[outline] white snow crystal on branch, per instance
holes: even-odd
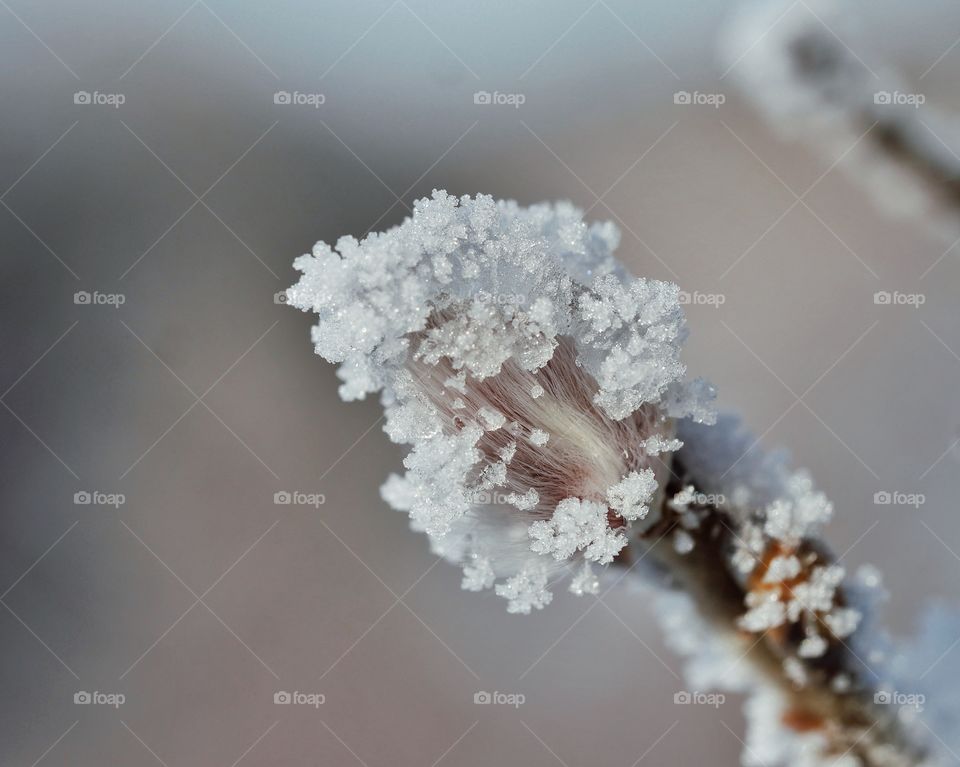
[[[541,609],[552,601],[552,593],[547,590],[548,575],[546,567],[540,562],[527,564],[516,574],[506,579],[504,583],[496,586],[496,594],[508,600],[508,612],[513,613],[529,614],[532,609]]]
[[[611,529],[607,518],[608,510],[605,504],[571,497],[563,500],[556,507],[550,521],[535,521],[529,528],[532,551],[541,554],[550,554],[558,561],[570,559],[577,551],[582,551],[586,559],[603,564],[609,564],[626,544],[627,540],[621,529]]]
[[[404,477],[391,477],[383,489],[384,498],[430,536],[434,550],[465,567],[464,587],[473,591],[493,585],[515,613],[547,605],[549,576],[582,560],[609,564],[626,543],[631,524],[644,518],[668,470],[669,452],[681,446],[674,436],[674,419],[687,417],[710,422],[712,389],[703,382],[685,382],[680,353],[686,330],[675,284],[629,277],[612,255],[620,237],[613,224],[585,224],[581,212],[566,202],[525,207],[484,196],[458,198],[436,191],[415,203],[413,215],[394,229],[364,238],[341,237],[334,249],[321,242],[294,263],[302,279],[287,292],[290,304],[318,315],[311,335],[318,354],[340,365],[341,397],[351,401],[379,391],[386,415],[385,431],[394,442],[410,445]],[[593,576],[582,570],[573,590],[582,594],[593,589]]]
[[[608,489],[607,498],[610,508],[627,521],[633,521],[644,519],[649,511],[649,504],[652,500],[657,489],[656,477],[653,471],[648,468],[640,472],[632,472],[617,484]]]

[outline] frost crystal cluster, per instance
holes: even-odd
[[[734,529],[732,565],[744,584],[746,613],[737,621],[742,629],[759,634],[795,624],[806,634],[798,649],[800,659],[824,656],[831,638],[842,640],[854,633],[862,616],[858,610],[841,605],[836,597],[845,575],[843,567],[827,562],[809,542],[817,540],[833,513],[832,503],[815,488],[807,472],[790,470],[784,454],[755,450],[755,441],[734,416],[724,415],[716,426],[707,429],[694,424],[679,429],[686,447],[680,452],[685,466],[697,479],[697,490],[713,499],[715,508],[727,515]]]
[[[686,330],[676,284],[631,278],[612,257],[620,236],[613,224],[585,224],[580,211],[566,202],[525,207],[484,196],[456,198],[441,191],[416,202],[412,216],[395,228],[363,239],[341,238],[334,249],[322,242],[294,262],[303,277],[287,292],[290,304],[319,316],[311,336],[318,354],[339,365],[342,398],[351,401],[379,391],[391,440],[410,446],[403,476],[390,476],[382,495],[395,508],[409,513],[413,528],[427,532],[435,551],[464,568],[463,587],[469,590],[495,589],[513,612],[527,613],[551,602],[550,585],[569,570],[572,593],[594,593],[598,585],[589,565],[610,563],[627,543],[628,535],[657,519],[651,509],[667,475],[669,454],[682,444],[674,437],[675,419],[711,420],[712,389],[702,381],[685,382],[680,353]]]

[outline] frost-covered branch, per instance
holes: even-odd
[[[655,561],[676,588],[661,596],[660,619],[669,641],[680,653],[691,656],[687,673],[698,690],[713,688],[748,693],[747,716],[748,730],[743,762],[747,766],[786,765],[902,766],[938,763],[924,760],[928,732],[918,732],[883,704],[884,696],[906,688],[881,670],[888,650],[871,622],[880,593],[878,572],[868,566],[848,579],[818,535],[832,511],[830,504],[803,472],[790,473],[781,457],[753,450],[753,438],[729,415],[712,427],[682,425],[679,431],[685,444],[674,460],[662,520],[634,545],[645,550],[643,562]],[[730,462],[744,457],[731,472]],[[673,547],[660,543],[672,537]]]
[[[678,653],[690,656],[691,683],[750,691],[747,764],[882,767],[945,764],[939,744],[874,700],[894,679],[872,667],[883,662],[883,644],[871,618],[878,577],[869,571],[849,580],[818,537],[833,508],[805,474],[788,471],[782,457],[759,452],[733,418],[715,420],[712,387],[700,379],[689,381],[680,354],[686,331],[677,285],[630,277],[612,256],[620,235],[611,224],[585,224],[581,212],[568,203],[521,206],[483,196],[457,198],[437,192],[415,204],[413,216],[396,228],[359,241],[344,236],[333,249],[323,242],[295,262],[303,277],[288,293],[290,304],[319,316],[311,334],[318,353],[339,367],[345,401],[379,392],[390,439],[409,446],[404,475],[390,476],[382,490],[387,503],[409,514],[413,528],[427,533],[433,550],[462,568],[464,590],[493,590],[514,614],[545,608],[562,581],[574,595],[598,593],[600,567],[655,561],[680,589],[661,596],[667,638]]]
[[[776,0],[746,4],[721,37],[721,56],[745,96],[786,137],[804,142],[832,162],[843,156],[842,168],[884,211],[894,216],[917,220],[952,244],[960,234],[960,120],[928,104],[926,95],[907,85],[894,70],[875,64],[839,3],[826,0],[799,4]]]

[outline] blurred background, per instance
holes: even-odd
[[[837,505],[829,538],[848,566],[876,563],[888,578],[890,627],[909,633],[923,598],[956,600],[960,539],[956,507],[960,428],[957,253],[918,225],[885,218],[843,172],[844,161],[780,139],[742,98],[715,52],[731,3],[564,0],[478,3],[395,0],[251,3],[219,0],[73,3],[0,0],[2,333],[0,632],[0,753],[10,765],[612,765],[737,764],[743,723],[737,699],[717,710],[673,705],[682,665],[661,640],[645,597],[619,587],[598,602],[559,594],[549,609],[529,617],[509,616],[496,596],[461,593],[459,571],[431,557],[426,542],[380,500],[378,486],[403,458],[382,432],[377,402],[340,403],[334,369],[311,353],[310,319],[274,299],[297,278],[289,264],[315,242],[394,226],[433,188],[535,201],[566,198],[624,231],[619,256],[638,275],[670,280],[713,300],[689,306],[688,369],[716,383],[722,408],[740,411],[766,447],[786,446]],[[844,4],[868,46],[856,51],[867,63],[893,65],[942,109],[958,105],[960,8],[947,0],[857,2]],[[523,706],[474,704],[479,691],[521,694]],[[723,94],[721,106],[674,103],[678,91]],[[877,305],[877,290],[924,296],[923,305]],[[280,692],[324,695],[322,705],[276,705]],[[873,503],[877,492],[923,494],[917,505]],[[276,504],[275,493],[323,494],[315,503]]]

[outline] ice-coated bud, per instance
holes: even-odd
[[[385,431],[394,442],[410,445],[403,476],[390,476],[382,495],[395,508],[409,513],[413,527],[429,534],[434,550],[465,568],[464,587],[473,591],[493,586],[515,613],[549,604],[548,586],[564,568],[579,573],[575,593],[590,593],[583,563],[613,561],[635,526],[642,526],[669,470],[670,454],[682,444],[674,435],[676,419],[712,422],[712,387],[701,381],[686,382],[680,353],[686,330],[675,284],[630,277],[612,256],[620,236],[611,223],[586,225],[579,210],[566,202],[525,207],[484,196],[458,198],[436,191],[415,203],[413,215],[395,228],[363,239],[341,238],[334,249],[321,242],[294,263],[303,276],[288,292],[289,304],[319,315],[311,335],[318,354],[340,365],[341,395],[347,401],[380,391],[386,415]]]

